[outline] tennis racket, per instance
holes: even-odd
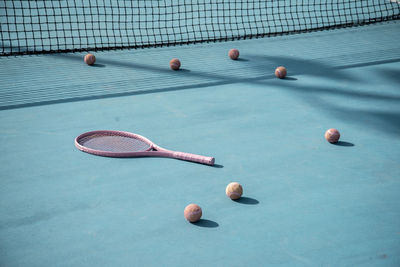
[[[94,155],[110,157],[142,157],[149,156],[174,158],[189,161],[210,165],[214,165],[215,158],[187,153],[168,150],[157,145],[145,137],[130,132],[116,131],[102,130],[100,131],[93,131],[81,134],[75,140],[75,146],[80,150]]]

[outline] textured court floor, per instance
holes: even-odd
[[[399,225],[400,161],[400,22],[392,22],[362,27],[234,42],[96,53],[98,61],[94,68],[84,65],[81,54],[62,54],[0,58],[0,168],[0,266],[303,266],[400,266],[400,230]],[[216,168],[169,159],[157,158],[120,159],[96,157],[79,151],[73,145],[74,137],[86,131],[100,129],[124,130],[139,133],[167,148],[213,156],[218,164]],[[194,201],[203,208],[203,222],[197,225],[188,224],[183,217],[184,206]],[[232,181],[240,181],[244,187],[244,199],[239,202],[230,201],[224,194],[225,186]],[[324,131],[332,126],[343,132],[340,145],[330,145],[323,138]],[[286,80],[275,79],[272,72],[279,64],[286,66],[289,73]],[[183,70],[176,72],[169,70],[168,63],[172,57],[181,58]],[[241,61],[230,61],[226,52],[233,46],[241,50]]]

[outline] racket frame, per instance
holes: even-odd
[[[203,156],[189,153],[169,150],[161,147],[157,145],[145,137],[134,133],[124,131],[102,130],[92,131],[84,133],[80,135],[75,138],[75,146],[80,150],[84,152],[100,156],[111,157],[144,157],[148,156],[159,157],[166,157],[179,159],[196,162],[209,165],[214,165],[215,159],[212,157]],[[149,148],[144,151],[134,152],[115,152],[92,149],[85,146],[81,145],[79,141],[83,138],[93,135],[111,135],[120,136],[124,137],[137,139],[149,145]]]

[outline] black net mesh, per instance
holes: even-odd
[[[2,0],[0,4],[1,26],[0,55],[32,54],[39,53],[65,52],[147,47],[240,39],[275,35],[368,24],[387,20],[400,19],[400,0],[310,0],[288,0],[266,1],[249,0],[245,1],[231,0],[161,0],[157,1],[147,0],[136,1],[122,0],[66,0],[62,1],[46,0],[42,1],[22,0]]]

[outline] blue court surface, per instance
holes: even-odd
[[[400,21],[392,21],[365,26],[257,39],[159,48],[96,52],[97,63],[90,67],[83,62],[84,53],[69,53],[0,57],[0,130],[1,134],[0,177],[0,266],[318,266],[400,266]],[[165,148],[216,157],[215,167],[167,158],[105,158],[83,153],[74,147],[74,138],[87,130],[126,130],[142,135]],[[192,224],[184,219],[183,210],[189,203],[196,203],[203,208],[202,221]],[[245,190],[239,201],[231,201],[225,194],[225,186],[232,181],[240,182]],[[328,128],[337,128],[341,133],[340,143],[332,145],[323,138]],[[175,57],[182,61],[182,70],[170,71],[168,61]],[[274,69],[284,65],[288,71],[287,79],[276,79]],[[240,59],[234,62],[226,56],[230,48],[240,49]]]

